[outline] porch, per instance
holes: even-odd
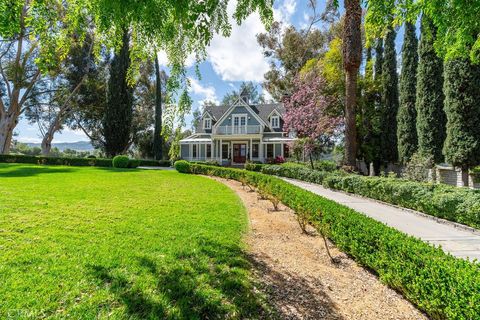
[[[247,161],[264,163],[271,159],[274,160],[277,156],[288,157],[288,144],[295,139],[289,138],[272,138],[252,137],[248,138],[244,137],[240,138],[230,137],[222,137],[220,138],[201,138],[185,139],[181,141],[181,157],[188,161],[215,161],[220,164],[226,166],[242,166]]]

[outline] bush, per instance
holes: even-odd
[[[480,166],[478,166],[472,169],[471,169],[470,173],[473,179],[474,183],[480,183]]]
[[[183,173],[191,173],[191,164],[187,161],[183,160],[179,160],[174,163],[175,170],[176,169],[178,172]]]
[[[189,170],[194,173],[217,176],[229,179],[242,180],[255,187],[262,193],[275,197],[311,223],[335,243],[338,248],[352,256],[356,261],[377,273],[381,281],[399,292],[426,313],[433,319],[480,319],[480,265],[462,259],[458,259],[420,240],[407,235],[342,205],[297,187],[275,177],[259,173],[236,169],[193,164]],[[324,179],[334,184],[344,184],[353,189],[364,187],[361,179],[334,174]],[[373,185],[381,189],[382,182],[374,181]],[[393,181],[387,181],[391,188]],[[404,192],[409,191],[406,186]]]
[[[319,161],[315,161],[314,164],[314,168],[317,170],[331,172],[337,170],[337,164],[333,161],[325,160],[321,160]]]
[[[113,167],[118,168],[125,168],[129,167],[129,160],[128,156],[120,155],[118,155],[114,157],[112,161]]]
[[[244,166],[245,169],[249,171],[253,171],[260,172],[263,166],[263,164],[261,163],[247,161]]]
[[[423,156],[418,153],[414,153],[409,162],[407,163],[403,172],[402,177],[409,180],[423,182],[427,182],[429,177],[428,178],[428,173],[429,169],[433,168],[434,164],[433,157],[431,156]]]
[[[129,159],[127,168],[136,168],[140,166],[141,160],[133,159]]]
[[[57,157],[34,156],[22,155],[0,155],[0,162],[9,163],[24,163],[42,165],[53,165],[76,166],[89,166],[108,167],[112,167],[112,159],[88,158],[79,158]]]
[[[305,168],[268,165],[262,167],[262,173],[290,178],[323,185],[328,188],[340,190],[382,201],[388,203],[415,210],[434,216],[467,225],[476,228],[480,228],[480,191],[439,184],[435,184],[388,177],[369,177],[346,173],[342,171],[329,172],[313,170]]]

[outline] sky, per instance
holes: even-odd
[[[187,73],[191,83],[190,94],[193,101],[192,111],[199,108],[203,100],[219,102],[226,93],[238,89],[243,81],[252,81],[260,87],[264,74],[269,70],[269,63],[267,58],[263,56],[262,49],[256,41],[256,35],[265,32],[265,28],[261,22],[258,14],[254,13],[245,20],[241,25],[237,25],[232,19],[232,31],[231,36],[227,38],[217,35],[213,39],[207,50],[208,55],[205,61],[199,65],[201,79],[196,78],[193,58],[187,60]],[[274,19],[285,24],[291,24],[298,28],[306,27],[311,11],[306,0],[276,0],[274,6]],[[41,138],[36,124],[30,124],[22,118],[15,130],[17,140],[23,142],[40,142]],[[75,131],[67,128],[55,135],[53,143],[65,142],[88,141],[87,137],[80,131]],[[166,56],[159,52],[159,60],[163,67],[167,66]],[[230,1],[228,10],[232,14],[235,7],[235,1]],[[323,10],[325,6],[325,0],[318,0],[319,10]],[[397,43],[397,53],[399,53],[401,44]],[[191,116],[187,116],[187,123],[191,122]],[[402,36],[399,32],[397,40]],[[264,92],[268,99],[268,92]]]

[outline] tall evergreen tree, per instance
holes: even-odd
[[[443,157],[442,150],[445,138],[445,132],[446,118],[444,110],[443,75],[443,60],[437,56],[434,47],[435,36],[436,32],[432,22],[423,15],[421,25],[421,34],[418,51],[419,57],[419,62],[417,74],[417,90],[416,101],[417,121],[418,149],[421,154],[432,156],[436,163],[443,161]]]
[[[418,46],[414,24],[407,22],[405,28],[404,40],[402,50],[402,67],[400,79],[400,104],[398,113],[397,124],[398,153],[400,162],[405,163],[409,161],[412,155],[416,152],[418,142],[416,128],[416,111],[415,107],[416,93],[416,74],[418,66],[418,57],[417,52]]]
[[[397,137],[397,116],[399,104],[398,81],[395,44],[396,31],[392,28],[387,31],[385,40],[384,57],[382,68],[382,86],[381,91],[382,95],[381,118],[381,134],[382,160],[385,162],[395,162],[398,160]]]
[[[383,40],[384,39],[380,38],[376,40],[375,51],[375,57],[374,70],[374,74],[375,80],[380,80],[382,75],[383,57],[384,53],[383,52]]]
[[[480,65],[474,65],[467,59],[448,60],[445,64],[445,84],[444,88],[445,96],[445,109],[447,118],[446,137],[444,152],[446,159],[450,164],[466,169],[472,166],[480,164]]]
[[[110,76],[108,85],[107,102],[103,124],[105,143],[105,151],[109,157],[124,153],[128,150],[129,145],[131,141],[131,132],[133,109],[133,88],[127,83],[127,72],[130,65],[129,32],[126,28],[123,33],[122,42],[122,46],[119,52],[116,52],[112,60],[110,68]]]

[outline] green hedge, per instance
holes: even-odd
[[[22,155],[4,155],[0,154],[0,163],[22,163],[46,165],[82,166],[111,167],[112,167],[112,159],[96,158],[79,158],[57,157],[34,156]],[[155,160],[144,160],[140,159],[131,164],[133,167],[134,165],[141,166],[161,166],[166,167],[170,166],[170,161],[166,160],[157,161]]]
[[[352,174],[348,174],[338,171],[334,172],[318,171],[305,168],[286,168],[282,166],[263,166],[262,173],[297,179],[322,185],[329,188],[340,190],[412,209],[434,216],[467,225],[476,228],[480,228],[480,191],[440,184],[416,182],[403,179],[378,177],[369,177]]]
[[[276,197],[293,210],[309,217],[311,223],[328,237],[343,251],[349,254],[358,262],[376,272],[382,282],[401,293],[433,319],[480,319],[480,265],[462,259],[458,259],[413,237],[409,236],[359,213],[347,207],[290,184],[273,176],[237,169],[191,164],[187,167],[191,173],[211,175],[231,179],[247,181],[252,185]]]

